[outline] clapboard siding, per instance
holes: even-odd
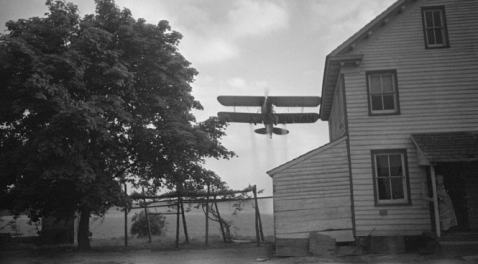
[[[276,239],[307,238],[309,233],[313,231],[324,231],[341,230],[341,232],[329,233],[339,241],[353,240],[352,230],[353,226],[352,221],[350,182],[346,138],[344,137],[316,150],[293,162],[276,173],[272,172],[274,188],[274,214]],[[345,237],[343,230],[347,230]]]
[[[422,185],[426,178],[425,168],[418,166],[415,146],[410,139],[411,133],[465,131],[477,130],[478,118],[478,14],[478,1],[421,1],[411,2],[401,14],[394,15],[388,24],[377,29],[370,38],[359,42],[350,53],[365,54],[359,67],[343,68],[350,148],[356,231],[357,236],[366,236],[375,228],[374,235],[416,235],[431,229],[429,208],[422,203]],[[395,206],[376,206],[374,196],[371,157],[371,149],[406,149],[407,153],[410,184],[411,205]],[[396,70],[401,114],[384,116],[369,116],[367,93],[366,71]],[[445,5],[450,48],[438,49],[425,49],[422,25],[421,8],[425,5]]]
[[[346,230],[340,230],[326,231],[318,232],[319,234],[326,235],[336,238],[336,241],[353,241],[354,237],[351,235],[351,231],[348,229],[344,229]],[[295,233],[290,233],[276,234],[276,239],[307,239],[307,243],[310,233],[311,232],[293,232]]]
[[[289,201],[285,202],[277,203],[275,209],[279,212],[294,211],[305,210],[311,208],[317,207],[322,208],[335,207],[339,206],[340,207],[345,207],[350,206],[350,198],[343,197],[339,199],[312,199],[308,200],[294,201],[294,199],[286,199]]]

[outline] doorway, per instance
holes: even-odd
[[[478,162],[449,162],[447,163],[438,163],[435,167],[436,175],[440,174],[444,176],[444,185],[453,203],[457,220],[457,226],[452,229],[455,231],[465,231],[478,230]]]

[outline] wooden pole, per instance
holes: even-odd
[[[147,198],[143,197],[144,207],[145,215],[148,231],[149,243],[151,243],[152,242],[151,231],[149,219],[148,214],[147,208],[146,199]],[[143,194],[144,197],[145,195],[144,187],[142,188]]]
[[[260,233],[261,241],[265,241],[264,238],[263,228],[261,218],[259,207],[256,204],[257,208],[258,216],[259,229]]]
[[[181,210],[183,225],[184,232],[185,236],[186,244],[189,244],[189,240],[187,227],[185,215],[183,204],[183,199],[181,198],[179,198],[180,206],[181,206]]]
[[[129,246],[128,245],[128,234],[127,223],[128,207],[127,200],[125,203],[125,215],[124,213],[125,221],[124,231],[125,233],[125,247]],[[125,182],[124,187],[125,193],[127,196],[127,186]]]
[[[255,219],[256,237],[256,243],[259,248],[260,246],[259,228],[258,211],[257,194],[256,185],[254,185],[253,188],[253,192],[255,203]]]
[[[205,225],[206,225],[205,243],[206,247],[208,244],[208,240],[209,222],[209,200],[210,188],[210,184],[208,181],[207,185],[207,189],[206,206],[206,221]]]
[[[180,221],[180,211],[179,196],[178,194],[177,201],[177,213],[176,230],[176,248],[179,248],[179,237]]]
[[[436,229],[436,233],[437,237],[440,237],[441,235],[440,223],[439,214],[438,200],[437,191],[436,178],[434,165],[430,165],[431,178],[432,184],[434,212],[435,222]]]

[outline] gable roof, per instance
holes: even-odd
[[[269,176],[273,177],[273,175],[299,163],[312,157],[322,152],[334,147],[347,139],[347,135],[343,137],[318,148],[308,152],[294,159],[275,168],[271,170],[266,172]]]
[[[326,121],[328,120],[331,112],[334,94],[337,82],[340,72],[340,67],[351,63],[351,58],[353,64],[358,65],[361,61],[364,54],[346,55],[347,52],[354,49],[357,43],[362,40],[367,39],[377,28],[387,24],[393,15],[401,13],[410,2],[417,2],[417,0],[398,0],[392,5],[344,42],[331,52],[326,58],[323,77],[322,92],[321,99],[322,97],[322,102],[320,106],[320,116],[321,120]]]

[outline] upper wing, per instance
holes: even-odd
[[[321,98],[317,96],[271,96],[267,99],[271,100],[274,105],[278,107],[317,107],[321,102]]]
[[[319,115],[316,113],[276,113],[275,115],[278,119],[277,123],[285,124],[298,123],[312,123],[316,122],[319,118]]]
[[[227,106],[242,106],[246,107],[251,106],[255,106],[259,107],[263,106],[265,97],[263,96],[218,96],[217,99],[222,105]]]
[[[218,112],[218,117],[223,120],[228,122],[249,123],[255,123],[253,124],[261,123],[263,122],[263,118],[261,114],[249,113],[226,112],[225,112]]]

